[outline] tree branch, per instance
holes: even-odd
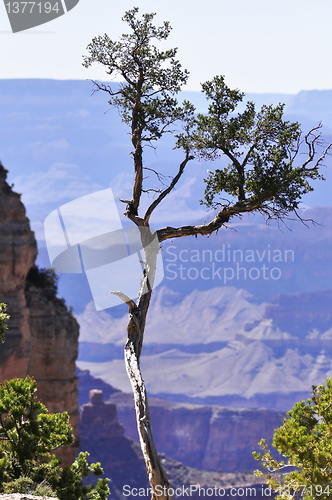
[[[226,207],[219,211],[215,218],[206,224],[200,225],[191,225],[174,228],[169,226],[158,230],[157,234],[159,242],[169,239],[186,236],[209,235],[214,232],[219,230],[225,223],[229,222],[230,218],[244,213],[260,209],[262,205],[262,201],[249,204],[251,203],[243,203],[239,202],[232,206]]]
[[[122,94],[122,92],[121,90],[116,92],[113,91],[111,87],[102,83],[92,80],[90,81],[98,88],[92,90],[92,94],[90,95],[94,95],[97,92],[101,90],[108,93],[109,95],[113,97],[113,96]]]
[[[135,177],[133,189],[132,200],[128,205],[128,209],[131,215],[138,215],[138,211],[142,190],[143,176],[142,153],[141,137],[142,133],[139,123],[139,114],[141,106],[141,90],[143,85],[144,79],[143,69],[141,67],[139,71],[139,76],[137,84],[137,88],[136,101],[132,113],[132,143],[134,147],[134,151],[133,155],[134,159]]]
[[[300,168],[300,171],[311,171],[316,170],[321,163],[329,152],[332,146],[332,143],[328,144],[324,150],[319,158],[315,162],[314,166],[307,168],[307,165],[313,161],[314,161],[316,154],[316,145],[323,145],[324,141],[319,142],[320,136],[321,138],[321,133],[315,135],[313,133],[318,130],[322,128],[321,122],[318,126],[312,128],[305,136],[305,142],[308,147],[308,157],[307,159]],[[312,140],[309,140],[310,135],[314,135]]]
[[[165,185],[165,183],[163,181],[167,178],[171,178],[171,176],[167,176],[163,174],[162,174],[155,170],[149,167],[143,167],[143,170],[147,170],[152,172],[156,175],[158,179],[161,183],[161,184]]]
[[[181,163],[177,174],[173,179],[169,186],[160,194],[148,208],[144,216],[144,224],[147,225],[151,216],[151,215],[154,210],[161,202],[172,190],[175,186],[181,177],[187,164],[190,160],[194,159],[194,157],[189,155],[189,151],[187,151],[185,160]]]
[[[244,178],[244,169],[245,163],[240,163],[237,159],[231,152],[231,151],[222,144],[218,146],[224,154],[230,158],[233,163],[238,171],[239,179],[238,190],[239,188],[238,197],[239,201],[245,201]]]
[[[134,301],[127,296],[127,295],[120,291],[110,291],[110,293],[115,295],[128,305],[130,311],[136,308],[137,307]]]

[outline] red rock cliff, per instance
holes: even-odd
[[[34,265],[37,254],[37,247],[34,235],[30,228],[24,206],[20,200],[20,194],[14,193],[6,181],[7,172],[0,162],[0,301],[7,304],[10,317],[5,343],[0,345],[0,382],[16,377],[34,376],[37,382],[38,396],[52,413],[68,411],[76,440],[72,448],[60,451],[66,465],[72,462],[78,447],[78,422],[79,418],[78,391],[78,380],[75,376],[75,363],[78,352],[78,341],[79,327],[75,319],[70,313],[62,300],[56,297],[56,287],[50,276],[44,273],[40,273]]]
[[[27,373],[31,350],[31,337],[28,323],[29,315],[25,297],[25,279],[29,270],[34,263],[37,255],[37,247],[33,232],[31,231],[24,207],[20,200],[20,195],[13,192],[6,181],[7,172],[0,163],[0,292],[1,302],[7,303],[10,316],[9,329],[6,334],[6,342],[0,346],[0,381],[16,377],[24,377]]]

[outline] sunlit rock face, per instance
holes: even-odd
[[[75,363],[78,352],[78,341],[79,327],[75,319],[68,311],[63,301],[56,297],[56,292],[45,289],[31,274],[37,255],[37,246],[34,234],[31,230],[24,206],[20,200],[20,195],[14,192],[6,181],[7,171],[0,163],[0,301],[7,304],[10,317],[5,343],[0,345],[0,382],[16,377],[33,376],[37,382],[38,396],[51,412],[68,412],[76,441],[73,446],[60,452],[65,464],[72,463],[78,447],[78,422],[79,418],[78,393],[78,380],[75,374]]]
[[[6,183],[7,171],[0,163],[0,300],[8,305],[8,313],[10,314],[9,329],[6,334],[6,342],[0,346],[0,381],[17,377],[24,377],[27,373],[31,350],[31,336],[28,323],[29,313],[26,302],[24,289],[26,276],[29,270],[34,263],[37,255],[37,247],[33,232],[31,231],[24,207],[20,200],[20,195],[13,192],[10,186]]]

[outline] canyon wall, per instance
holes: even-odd
[[[156,446],[159,451],[174,459],[179,461],[188,466],[203,470],[212,471],[222,470],[226,472],[239,471],[249,471],[257,468],[257,463],[252,456],[252,451],[261,451],[258,443],[263,437],[271,444],[274,429],[282,425],[281,413],[274,410],[255,408],[247,409],[229,408],[218,406],[205,406],[170,402],[149,397],[151,419]],[[119,422],[123,425],[127,436],[138,442],[133,397],[124,393],[114,392],[109,399],[117,405]]]
[[[78,352],[78,341],[79,327],[75,319],[67,309],[63,300],[56,297],[56,283],[52,274],[38,270],[34,265],[37,254],[37,244],[18,193],[14,193],[6,181],[7,172],[0,162],[0,301],[7,304],[10,317],[5,343],[0,345],[0,382],[16,377],[34,376],[37,382],[37,395],[51,412],[68,412],[75,439],[73,446],[60,452],[65,464],[72,463],[78,447],[78,423],[79,419],[78,390],[78,380],[75,374],[75,363]]]
[[[99,389],[90,390],[88,397],[87,386],[94,382],[96,386],[101,387],[104,383],[99,379],[94,379],[85,372],[81,372],[80,385],[84,390],[86,397],[90,399],[89,403],[81,405],[80,432],[81,440],[80,449],[84,451],[88,450],[90,454],[89,461],[100,461],[106,477],[110,478],[111,499],[124,500],[132,490],[131,498],[138,496],[150,497],[151,495],[148,491],[149,486],[143,458],[139,445],[125,435],[123,426],[118,423],[117,408],[115,404],[110,402],[103,402],[103,390]],[[200,471],[187,466],[160,453],[160,458],[170,482],[171,487],[176,491],[174,498],[182,498],[189,495],[193,500],[199,500],[206,498],[213,500],[220,499],[220,496],[230,496],[236,500],[240,500],[244,497],[254,496],[258,498],[275,497],[269,492],[264,496],[261,482],[249,473],[245,474]],[[204,424],[198,417],[197,425]],[[107,393],[110,389],[104,386]],[[193,491],[188,492],[193,485]],[[114,396],[117,391],[113,391]]]
[[[252,451],[261,451],[257,443],[264,437],[270,445],[274,430],[282,425],[281,412],[274,410],[257,408],[247,409],[229,408],[215,405],[207,406],[171,402],[151,397],[149,401],[150,411],[154,437],[158,451],[170,458],[182,463],[186,466],[208,471],[240,472],[249,471],[257,468],[259,464],[252,458]],[[125,393],[115,389],[101,379],[92,377],[88,370],[77,369],[79,380],[80,405],[84,408],[89,399],[89,392],[92,388],[102,390],[108,403],[116,403],[119,424],[123,425],[126,436],[138,443],[138,436],[133,395]],[[81,432],[82,439],[86,439],[87,427],[89,435],[98,435],[100,423],[95,426],[91,420]],[[107,424],[106,420],[103,425]]]
[[[25,297],[25,279],[29,270],[34,264],[37,254],[37,246],[34,234],[30,228],[24,207],[20,200],[20,194],[14,193],[6,181],[7,172],[0,163],[0,300],[7,304],[10,316],[9,329],[6,333],[6,342],[0,345],[0,381],[7,379],[26,376],[31,352],[31,337],[29,325],[29,312]]]
[[[89,402],[81,407],[80,426],[80,447],[79,451],[89,451],[89,463],[94,462],[100,462],[105,474],[110,480],[109,486],[111,493],[111,497],[117,500],[124,499],[122,492],[123,485],[129,485],[133,488],[145,488],[149,487],[144,460],[139,445],[124,435],[124,428],[118,422],[116,405],[108,402],[103,403],[103,390],[94,389],[89,391]]]

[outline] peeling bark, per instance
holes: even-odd
[[[147,395],[145,385],[140,368],[140,358],[143,342],[144,331],[146,322],[146,318],[151,298],[156,266],[157,254],[159,250],[159,244],[150,245],[153,238],[150,228],[145,228],[141,232],[141,236],[145,257],[145,266],[139,294],[137,304],[127,296],[121,292],[112,292],[124,301],[129,306],[129,319],[127,327],[127,332],[128,338],[124,349],[126,370],[132,387],[134,397],[137,425],[140,443],[152,492],[152,500],[170,500],[169,491],[170,485],[156,449],[153,437],[150,414]]]
[[[171,498],[168,493],[170,486],[165,472],[162,465],[155,446],[152,431],[150,414],[145,386],[140,369],[138,353],[135,344],[132,340],[128,339],[125,348],[125,360],[127,373],[131,384],[134,396],[138,432],[142,451],[146,466],[148,477],[152,490],[152,499],[168,500]]]

